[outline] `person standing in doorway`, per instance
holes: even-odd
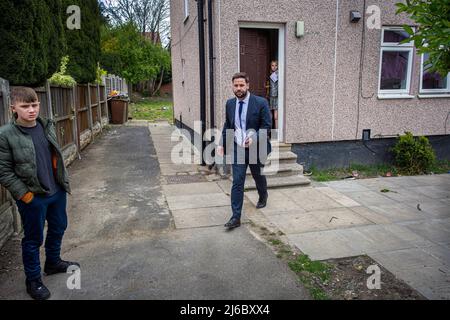
[[[231,193],[232,218],[225,224],[225,227],[230,229],[241,226],[241,214],[244,196],[244,189],[247,167],[250,166],[251,173],[256,185],[259,196],[259,199],[256,208],[262,208],[266,206],[268,197],[266,177],[261,172],[268,155],[271,151],[271,146],[268,136],[271,126],[271,119],[269,109],[266,98],[255,96],[249,92],[249,78],[246,73],[242,72],[233,75],[232,80],[233,90],[235,97],[228,100],[226,104],[226,120],[223,128],[221,140],[217,150],[217,155],[231,154],[233,160],[232,164],[233,182]]]
[[[272,114],[274,129],[278,129],[278,64],[277,60],[272,60],[270,66],[271,73],[268,80],[268,88],[269,94],[268,94],[270,110]]]

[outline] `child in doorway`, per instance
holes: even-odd
[[[268,84],[269,82],[269,107],[271,111],[274,124],[273,128],[276,129],[278,128],[278,72],[278,64],[277,60],[272,60],[270,65],[271,73],[269,77]]]

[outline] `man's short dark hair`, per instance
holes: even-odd
[[[233,83],[235,79],[239,79],[241,78],[245,79],[246,83],[249,83],[249,75],[248,77],[247,73],[243,72],[237,72],[239,73],[235,73],[232,78],[232,81]]]
[[[13,87],[11,90],[10,95],[11,101],[11,105],[13,105],[20,102],[27,103],[37,102],[38,101],[38,97],[34,89],[27,87],[22,87],[18,86],[20,87]]]

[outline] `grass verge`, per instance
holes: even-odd
[[[313,166],[311,168],[311,178],[316,181],[322,182],[345,179],[354,177],[358,179],[365,178],[373,178],[381,176],[383,177],[390,176],[397,176],[406,175],[393,165],[384,164],[372,165],[352,164],[347,168],[335,168],[323,170],[319,170]],[[450,160],[444,160],[442,161],[437,161],[430,169],[430,173],[441,174],[450,172]]]
[[[163,98],[156,97],[152,98],[142,98],[138,101],[134,103],[130,103],[130,108],[129,113],[132,118],[138,120],[147,120],[151,122],[162,121],[168,121],[169,123],[173,123],[173,101],[169,98]]]

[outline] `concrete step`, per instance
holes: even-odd
[[[271,141],[272,149],[278,148],[279,152],[286,152],[291,151],[291,144],[284,143],[276,141]]]
[[[267,180],[267,184],[270,189],[287,187],[300,186],[309,186],[311,182],[309,179],[302,175],[292,175],[294,176],[282,177],[278,176]],[[245,184],[245,190],[253,190],[257,188],[253,179],[247,177]]]
[[[279,152],[278,154],[272,153],[269,156],[267,160],[266,165],[269,165],[277,156],[279,164],[280,163],[296,163],[297,161],[297,154],[294,153],[290,151],[285,151],[283,152]]]
[[[271,179],[277,177],[283,177],[295,175],[302,175],[303,173],[303,166],[299,164],[295,163],[280,163],[276,169],[276,166],[265,166],[263,170],[263,174],[265,174],[267,179]],[[247,169],[246,175],[247,173],[247,179],[250,175],[251,178],[251,172],[249,166]],[[232,180],[232,176],[230,176],[230,180]]]
[[[271,178],[277,176],[281,176],[286,177],[284,176],[298,175],[298,174],[302,175],[303,173],[303,166],[299,164],[295,163],[279,163],[278,166],[274,165],[273,166],[269,165],[264,167],[263,174],[265,174],[267,178]],[[251,175],[251,174],[250,170],[246,173]]]

